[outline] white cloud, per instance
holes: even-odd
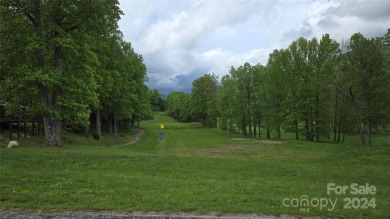
[[[125,14],[120,23],[120,27],[124,34],[125,40],[131,41],[136,51],[144,56],[150,80],[149,86],[168,90],[189,90],[190,82],[183,80],[192,80],[201,75],[209,72],[213,72],[221,76],[228,73],[230,66],[239,66],[246,62],[266,64],[269,54],[273,50],[287,47],[292,41],[301,36],[309,38],[314,37],[320,38],[324,33],[329,33],[331,37],[339,41],[348,38],[354,33],[359,32],[368,37],[378,36],[384,34],[390,23],[390,1],[384,0],[368,1],[343,1],[339,0],[301,1],[243,0],[239,1],[233,0],[170,0],[166,1],[150,0],[120,0],[121,8]]]
[[[242,52],[236,52],[220,49],[222,48],[213,49],[203,52],[200,56],[200,62],[206,64],[210,70],[209,72],[215,73],[220,76],[227,74],[231,66],[237,67],[244,64],[246,61],[252,65],[256,65],[258,63],[266,64],[269,53],[274,49],[270,48],[253,49],[248,51]]]
[[[214,60],[224,55],[224,54],[221,48],[216,48],[218,49],[212,49],[201,54],[202,58],[205,60]]]

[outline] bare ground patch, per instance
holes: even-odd
[[[303,153],[295,150],[293,148],[289,148],[285,146],[283,141],[261,140],[243,138],[241,139],[232,139],[238,143],[231,145],[222,145],[215,148],[203,149],[198,152],[199,156],[204,156],[216,158],[240,159],[251,160],[273,160],[296,159],[308,159],[312,157],[318,155],[314,152],[309,152],[307,151]]]
[[[204,148],[178,148],[170,152],[177,155],[186,156],[199,156],[215,158],[226,159],[254,160],[275,160],[298,159],[309,159],[313,157],[318,156],[318,152],[308,151],[298,151],[291,147],[286,146],[286,141],[264,140],[245,138],[234,138],[232,144],[224,145],[219,145],[214,147]]]
[[[118,145],[112,146],[113,147],[122,147],[128,145],[133,144],[139,141],[141,136],[144,134],[144,130],[140,129],[138,129],[138,132],[134,135],[132,136],[132,140],[130,142]]]
[[[283,141],[271,140],[261,140],[246,138],[233,138],[232,140],[237,142],[239,143],[243,143],[252,142],[256,143],[273,144],[279,144],[284,143]]]

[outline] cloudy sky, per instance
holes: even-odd
[[[289,1],[257,0],[120,0],[120,6],[124,14],[119,24],[125,40],[131,42],[136,52],[143,55],[148,71],[149,82],[147,85],[151,88],[158,88],[161,92],[166,94],[172,91],[190,91],[192,81],[203,74],[212,72],[220,76],[226,75],[231,65],[237,67],[247,62],[254,64],[266,64],[269,54],[275,49],[286,48],[291,42],[299,37],[311,38],[315,37],[319,38],[326,33],[338,41],[349,38],[353,33],[359,32],[368,37],[382,36],[390,26],[390,0],[366,0],[362,1],[334,0]]]

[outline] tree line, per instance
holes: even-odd
[[[111,134],[116,135],[119,123],[131,128],[139,121],[150,115],[149,89],[144,83],[147,78],[145,65],[142,56],[136,53],[129,42],[126,42],[118,28],[118,22],[122,13],[117,0],[96,1],[92,0],[75,1],[71,0],[54,1],[30,0],[2,0],[0,4],[0,66],[0,104],[6,108],[7,114],[20,117],[25,116],[30,117],[41,116],[43,120],[46,145],[55,146],[61,146],[61,127],[67,124],[95,125],[94,137],[100,138],[102,122],[107,127],[107,131]]]
[[[262,138],[260,129],[266,130],[266,138],[282,139],[282,133],[293,133],[297,140],[302,139],[319,142],[324,139],[331,139],[336,143],[343,142],[346,134],[359,134],[361,144],[371,144],[372,133],[380,128],[384,129],[390,122],[390,28],[385,36],[369,39],[358,33],[352,35],[348,40],[338,43],[327,34],[323,35],[321,39],[314,38],[308,39],[302,37],[295,40],[285,49],[276,49],[270,54],[266,65],[257,64],[253,66],[247,63],[237,68],[231,67],[227,75],[223,76],[219,82],[214,74],[207,74],[195,80],[192,85],[192,93],[174,92],[168,95],[167,102],[167,110],[170,115],[183,122],[198,121],[209,127],[218,127],[225,131],[238,132],[245,136]]]

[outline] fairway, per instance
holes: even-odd
[[[229,214],[245,214],[309,216],[386,218],[390,218],[390,170],[390,137],[376,137],[374,146],[361,146],[353,143],[341,145],[290,140],[286,141],[267,141],[263,139],[250,139],[228,134],[216,129],[205,129],[198,123],[179,123],[161,113],[152,120],[142,122],[141,127],[145,132],[137,143],[120,147],[69,144],[61,148],[32,147],[26,146],[15,149],[0,148],[0,209],[27,212],[94,212],[99,211],[124,213],[139,212],[151,212],[174,213],[187,212],[199,215],[213,213],[220,215]],[[352,194],[352,185],[374,187],[376,192],[367,194]],[[327,193],[327,186],[330,182],[337,186],[348,186],[348,190],[343,194],[337,194],[333,190]],[[159,131],[164,131],[164,142],[159,141]],[[309,199],[309,205],[301,204],[303,199]],[[364,206],[365,199],[371,202]],[[332,208],[330,201],[336,201]],[[164,124],[164,129],[160,129],[160,124]]]

